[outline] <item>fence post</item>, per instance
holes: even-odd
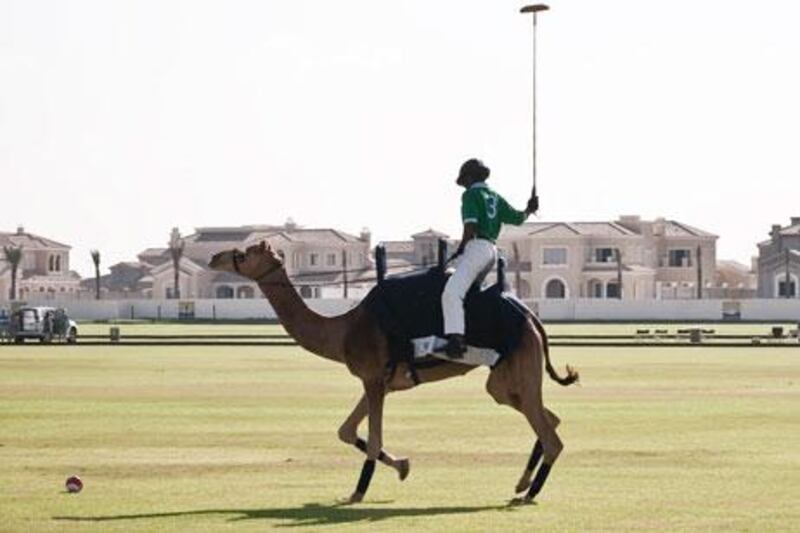
[[[343,281],[343,298],[348,300],[348,289],[347,266],[347,251],[343,249],[342,254]]]
[[[438,265],[441,270],[444,270],[446,265],[445,265],[447,258],[447,241],[443,238],[438,239]]]
[[[384,244],[378,244],[375,249],[375,262],[378,285],[384,281],[386,274],[386,252]]]

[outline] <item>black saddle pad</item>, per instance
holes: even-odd
[[[432,335],[443,336],[443,318],[441,295],[449,276],[436,267],[427,271],[390,277],[372,289],[365,299],[366,309],[374,316],[389,339],[394,357],[407,358],[411,349],[410,339]],[[474,285],[465,297],[465,333],[467,344],[478,347],[491,348],[498,352],[503,358],[517,347],[521,337],[522,325],[530,312],[524,304],[509,294],[502,292],[500,287],[494,286],[482,291]]]

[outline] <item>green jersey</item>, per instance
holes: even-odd
[[[464,224],[471,223],[478,225],[478,237],[487,239],[493,242],[497,239],[503,223],[518,225],[522,224],[527,218],[526,214],[511,207],[505,199],[497,193],[493,191],[483,182],[477,182],[470,187],[462,194],[462,220]]]

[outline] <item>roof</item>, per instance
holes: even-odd
[[[194,242],[237,242],[244,241],[253,231],[227,231],[225,232],[214,232],[200,233],[192,238]]]
[[[353,235],[337,230],[330,228],[324,228],[320,229],[302,229],[284,230],[282,233],[288,236],[290,240],[302,242],[327,243],[356,242],[362,242],[359,238]]]
[[[506,239],[513,238],[521,238],[532,235],[543,236],[561,236],[614,237],[637,236],[642,234],[618,222],[612,221],[578,221],[576,222],[538,222],[526,223],[520,226],[504,226],[501,236]],[[659,219],[664,226],[664,235],[670,237],[690,236],[695,237],[718,237],[713,234],[681,222]],[[651,225],[656,222],[644,222],[643,224]]]
[[[64,249],[68,250],[72,248],[67,245],[33,234],[22,231],[13,233],[0,232],[0,247],[5,246],[12,246],[17,247],[22,246],[25,250],[48,249]]]
[[[167,248],[148,248],[138,254],[139,257],[155,257],[165,255],[167,252]]]
[[[732,260],[717,260],[717,270],[723,270],[721,269],[729,270],[745,272],[750,272],[752,268],[738,261]]]
[[[665,236],[672,237],[684,236],[707,237],[718,237],[713,234],[686,224],[671,220],[665,221],[664,230]]]
[[[384,241],[381,243],[385,248],[387,253],[414,253],[414,245],[413,241]]]
[[[431,238],[429,237],[437,238],[441,238],[448,239],[449,235],[439,231],[430,228],[426,230],[412,235],[412,239],[423,238]]]
[[[130,261],[123,261],[110,266],[109,269],[112,269],[118,267],[125,267],[135,269],[142,269],[149,268],[149,266],[145,264],[140,262]]]
[[[189,242],[214,242],[219,243],[224,242],[237,243],[275,236],[281,236],[291,241],[298,242],[308,242],[328,244],[338,244],[344,242],[361,242],[360,238],[342,231],[331,228],[300,228],[293,225],[285,226],[263,225],[248,225],[250,226],[196,228],[196,234],[184,238]]]

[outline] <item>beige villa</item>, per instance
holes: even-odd
[[[372,284],[374,269],[370,256],[370,232],[365,229],[357,236],[331,228],[303,228],[290,221],[281,226],[261,225],[226,227],[197,227],[194,233],[183,238],[184,250],[179,265],[179,293],[181,298],[209,298],[246,299],[263,297],[257,285],[248,279],[229,273],[211,271],[207,267],[208,260],[216,253],[234,248],[243,249],[264,240],[285,257],[286,270],[303,298],[339,298],[344,296],[344,281],[347,280],[347,297],[361,298]],[[119,284],[125,274],[137,278],[128,284],[128,294],[159,299],[174,297],[174,266],[168,248],[148,248],[138,255],[138,262],[116,265],[119,279],[109,277],[105,284],[110,288]]]
[[[500,236],[498,246],[509,260],[508,281],[522,298],[619,298],[631,300],[697,298],[699,289],[709,287],[715,278],[716,260],[716,235],[680,222],[659,218],[653,221],[646,221],[637,216],[623,216],[618,221],[600,222],[535,222],[516,227],[506,226]]]
[[[16,299],[23,300],[32,296],[48,298],[76,294],[80,288],[80,278],[78,274],[70,270],[70,246],[25,231],[22,226],[12,233],[0,232],[0,301],[6,302],[10,298],[11,278],[11,266],[6,262],[2,247],[22,247],[22,259],[17,272]]]

